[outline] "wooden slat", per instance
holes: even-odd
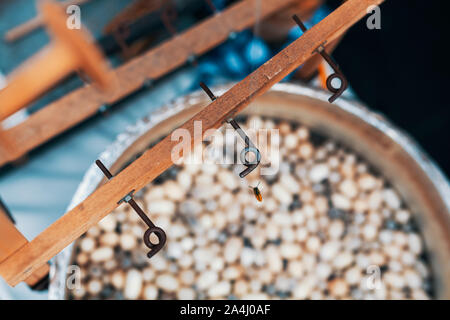
[[[77,238],[92,226],[117,207],[117,202],[133,189],[138,191],[171,166],[171,150],[178,142],[172,141],[169,135],[108,182],[100,187],[82,202],[59,219],[28,244],[24,246],[0,265],[0,275],[11,285],[15,285]],[[263,93],[307,60],[312,54],[314,50],[325,42],[329,42],[339,37],[342,33],[366,14],[367,7],[380,4],[384,0],[348,0],[326,18],[303,35],[216,100],[207,106],[180,127],[190,132],[193,139],[193,121],[201,121],[203,133],[208,129],[220,127],[226,119],[239,112],[255,98]]]
[[[115,69],[115,74],[118,81],[117,90],[105,96],[93,86],[87,85],[80,88],[51,103],[37,112],[31,115],[28,119],[14,127],[2,132],[3,139],[16,147],[8,150],[0,142],[0,166],[17,159],[36,147],[93,115],[104,105],[112,104],[141,88],[147,80],[157,79],[183,65],[193,54],[199,56],[214,48],[228,39],[230,32],[239,32],[250,27],[260,19],[266,18],[298,0],[245,0],[231,6],[220,13],[213,16],[146,53]]]

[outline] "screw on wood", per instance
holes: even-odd
[[[332,103],[346,90],[348,86],[348,82],[339,67],[334,61],[331,57],[326,51],[324,46],[325,42],[313,51],[320,54],[323,58],[331,67],[335,72],[327,78],[326,83],[328,90],[334,94],[329,98],[329,102]],[[308,30],[306,27],[297,15],[293,15],[293,19],[298,25],[304,33]],[[337,88],[333,87],[332,82],[336,78],[340,80],[340,86]]]
[[[246,147],[241,151],[240,156],[241,161],[247,168],[238,175],[243,178],[255,169],[259,164],[261,160],[261,156],[260,152],[242,129],[234,119],[230,118],[226,120],[237,132],[245,142]],[[201,87],[209,97],[213,101],[217,99],[217,98],[212,92],[206,84],[202,82],[199,83]],[[252,161],[247,158],[247,153],[253,153],[256,158]]]
[[[163,229],[156,227],[143,210],[138,205],[133,198],[133,194],[135,190],[132,190],[119,201],[118,204],[124,202],[129,204],[140,217],[149,228],[144,234],[143,239],[146,246],[152,250],[147,253],[147,256],[149,259],[162,249],[165,244],[167,238],[165,233]],[[103,173],[109,180],[113,178],[113,176],[100,160],[96,160],[96,164],[100,169]],[[155,244],[151,242],[150,238],[151,234],[155,234],[158,239],[158,243]]]

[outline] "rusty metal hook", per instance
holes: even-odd
[[[232,117],[226,120],[237,132],[245,142],[245,148],[241,151],[240,156],[241,161],[247,168],[238,175],[243,178],[255,169],[259,164],[261,160],[261,156],[260,152],[250,139],[238,124]],[[212,92],[206,84],[202,82],[199,83],[201,87],[209,97],[214,102],[217,98]],[[247,158],[248,153],[253,153],[256,158],[252,161]]]
[[[334,73],[330,75],[327,79],[326,84],[329,91],[334,94],[327,100],[332,104],[337,98],[341,96],[348,86],[348,82],[339,67],[331,57],[326,51],[324,47],[325,43],[323,43],[313,52],[319,53],[323,58],[330,66],[334,71]],[[297,15],[293,14],[293,19],[298,25],[304,34],[307,30],[306,27]],[[331,82],[335,79],[340,79],[340,87],[334,87]]]
[[[145,213],[138,205],[133,198],[133,194],[135,190],[133,190],[124,197],[117,203],[119,204],[123,202],[128,203],[140,217],[149,228],[144,232],[143,240],[145,244],[151,250],[146,254],[149,259],[162,249],[164,247],[167,238],[164,230],[154,225],[153,223]],[[100,169],[103,173],[109,180],[113,178],[113,176],[100,160],[96,160],[96,164]],[[158,243],[152,243],[150,239],[151,234],[155,234],[158,239]]]

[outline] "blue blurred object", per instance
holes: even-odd
[[[229,47],[225,47],[224,54],[224,61],[223,59],[225,69],[222,70],[227,70],[230,74],[232,76],[241,76],[245,74],[245,70],[247,67],[246,61],[243,58],[237,51]]]
[[[201,61],[199,68],[199,76],[202,81],[207,81],[213,77],[219,76],[235,80],[243,78],[260,65],[270,58],[271,51],[268,45],[261,39],[254,36],[248,29],[239,33],[232,34],[227,42],[221,45],[208,54]]]
[[[300,37],[303,33],[299,26],[294,26],[289,32],[284,43],[281,47],[272,48],[261,38],[254,35],[249,29],[241,32],[232,34],[227,42],[221,45],[205,56],[201,61],[198,70],[199,81],[203,81],[211,85],[217,83],[216,78],[225,78],[235,80],[240,80],[264,63],[281,50]],[[305,26],[309,29],[326,17],[331,12],[325,5],[320,7],[308,21],[305,21]],[[287,82],[298,69],[297,69],[282,80]],[[224,0],[214,1],[215,5],[219,8],[218,2],[224,4]]]
[[[267,45],[262,39],[255,37],[245,46],[244,51],[244,56],[251,65],[253,70],[257,66],[261,65],[267,61],[270,58],[271,54],[270,48]]]

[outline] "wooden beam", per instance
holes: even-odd
[[[118,206],[117,202],[132,190],[140,190],[172,165],[171,154],[173,148],[179,141],[172,141],[169,135],[145,153],[113,178],[100,187],[82,202],[59,219],[45,230],[29,243],[21,248],[0,265],[0,275],[11,285],[15,285],[80,236]],[[384,0],[348,0],[332,13],[283,50],[260,67],[216,100],[211,103],[180,127],[190,132],[193,144],[193,125],[195,121],[201,121],[203,134],[208,129],[220,127],[226,119],[232,117],[244,108],[255,98],[263,93],[311,57],[315,49],[327,42],[331,42],[338,37],[353,24],[366,15],[366,11],[369,6],[380,4]]]
[[[9,256],[28,243],[27,239],[23,235],[15,226],[8,213],[6,207],[4,207],[0,199],[0,262],[8,258]],[[49,270],[49,264],[44,264],[35,270],[31,275],[24,279],[27,284],[32,287],[40,281],[44,277],[48,274]]]
[[[18,125],[2,132],[3,139],[16,148],[8,150],[0,143],[0,166],[19,158],[38,146],[97,113],[102,106],[113,104],[139,89],[149,80],[155,80],[183,65],[193,55],[199,56],[214,48],[228,39],[230,33],[244,30],[252,26],[260,19],[266,18],[292,4],[295,0],[245,0],[235,4],[155,48],[115,69],[115,75],[118,80],[117,90],[113,94],[105,95],[91,85],[86,85],[51,103],[35,113]]]

